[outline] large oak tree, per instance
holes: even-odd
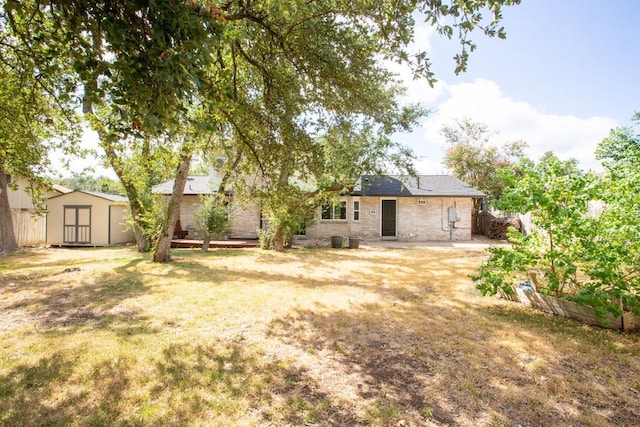
[[[97,1],[75,0],[37,2],[8,0],[3,8],[11,29],[27,46],[44,45],[50,57],[62,54],[70,59],[84,89],[84,111],[98,130],[109,161],[119,175],[130,198],[134,220],[143,217],[134,210],[144,210],[141,194],[150,188],[149,182],[141,188],[132,184],[127,163],[157,165],[156,148],[170,142],[176,186],[158,240],[154,260],[169,261],[168,249],[187,172],[194,152],[205,148],[231,151],[232,158],[241,158],[241,171],[259,170],[274,192],[293,175],[304,177],[322,156],[322,147],[314,136],[326,134],[341,122],[374,123],[383,133],[406,126],[412,108],[403,110],[396,100],[400,92],[391,75],[382,65],[384,60],[400,61],[411,66],[417,75],[433,80],[427,52],[410,53],[407,48],[414,35],[415,17],[421,17],[446,37],[458,37],[462,49],[456,59],[458,72],[465,70],[468,53],[475,48],[469,36],[475,28],[490,36],[505,37],[499,25],[503,5],[519,4],[519,0],[470,0],[445,2],[428,0],[284,1],[280,0],[212,2],[200,1]]]
[[[2,243],[1,252],[6,253],[18,250],[8,195],[9,189],[15,185],[8,178],[22,178],[28,184],[24,190],[30,194],[37,213],[42,213],[44,209],[42,193],[52,184],[47,177],[52,172],[49,157],[50,150],[59,149],[69,152],[76,149],[79,133],[77,116],[74,112],[74,104],[72,96],[74,91],[74,79],[68,69],[65,59],[55,58],[45,63],[29,60],[29,54],[40,56],[42,45],[30,46],[23,43],[9,31],[4,21],[0,21],[0,232]]]

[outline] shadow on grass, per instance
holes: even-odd
[[[17,318],[12,326],[19,326],[25,323],[37,325],[45,331],[56,333],[63,333],[84,328],[107,328],[115,325],[115,332],[125,335],[152,332],[151,328],[144,327],[146,318],[135,310],[121,305],[122,301],[150,292],[150,287],[132,273],[143,259],[132,259],[108,272],[95,275],[84,271],[86,262],[64,263],[65,269],[61,271],[44,275],[29,275],[11,288],[3,289],[4,293],[24,294],[3,308],[4,315]],[[69,265],[78,265],[78,267],[66,267]]]
[[[219,257],[230,258],[237,257],[246,255],[247,251],[256,251],[259,249],[253,248],[209,248],[207,252],[202,252],[200,248],[172,248],[171,253],[172,257],[180,258],[183,257],[189,258],[194,257],[202,257],[221,258]]]
[[[390,307],[381,306],[329,313],[307,309],[271,323],[270,334],[307,357],[322,361],[332,360],[328,367],[346,373],[358,373],[350,379],[343,379],[344,387],[355,388],[367,418],[363,421],[377,425],[396,425],[401,422],[410,425],[594,425],[605,426],[634,425],[638,419],[640,404],[640,388],[637,337],[619,340],[616,332],[583,327],[568,320],[555,318],[523,308],[504,305],[481,307],[458,301],[455,314],[446,312],[452,307],[435,302],[419,304],[402,312]],[[332,388],[339,390],[340,380]]]
[[[4,375],[0,375],[0,426],[27,426],[108,425],[133,425],[126,420],[131,409],[126,398],[131,380],[129,373],[134,364],[133,359],[126,356],[114,359],[103,360],[94,365],[88,375],[79,375],[76,371],[76,359],[73,355],[57,352],[31,364],[27,363],[20,364]]]
[[[246,345],[232,344],[222,349],[207,345],[174,345],[166,348],[157,364],[162,391],[161,395],[169,396],[170,413],[158,422],[186,423],[195,419],[205,419],[214,413],[224,418],[218,421],[218,425],[235,425],[239,422],[246,423],[250,420],[260,424],[271,423],[275,425],[307,425],[323,420],[335,420],[335,425],[355,425],[356,421],[348,408],[337,405],[329,399],[328,394],[319,390],[318,386],[303,370],[291,366],[281,360],[267,359],[253,353],[251,347]],[[181,408],[193,408],[196,412],[184,413]],[[156,401],[155,405],[164,404]]]
[[[208,345],[172,344],[165,347],[156,357],[154,366],[139,366],[149,361],[137,360],[135,355],[125,355],[96,362],[87,375],[77,372],[73,356],[59,352],[31,363],[23,363],[0,375],[0,426],[131,425],[185,425],[193,423],[216,426],[241,425],[359,425],[348,407],[337,404],[310,379],[303,370],[289,366],[281,360],[266,359],[254,354],[250,346],[232,344],[222,347]],[[139,371],[152,372],[141,379]]]

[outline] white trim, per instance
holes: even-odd
[[[362,205],[361,201],[359,197],[353,197],[351,200],[352,211],[351,214],[351,218],[353,222],[358,222],[358,224],[361,220],[362,214]],[[355,219],[355,215],[356,211],[358,214],[358,219]],[[354,208],[356,203],[358,203],[358,209]]]
[[[335,222],[344,223],[348,222],[350,210],[349,209],[349,204],[347,198],[341,198],[336,202],[331,202],[332,210],[332,217],[335,215],[335,207],[339,204],[344,203],[345,211],[345,219],[340,218],[336,219],[337,218],[323,218],[324,205],[319,207],[319,221],[324,223],[331,222]]]

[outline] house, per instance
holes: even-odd
[[[395,176],[378,176],[364,175],[354,190],[339,197],[334,203],[317,209],[316,220],[306,226],[301,235],[295,236],[298,241],[329,241],[331,236],[357,236],[369,241],[383,239],[424,241],[435,240],[471,240],[476,207],[486,198],[485,194],[454,177],[445,175]],[[230,227],[228,237],[233,238],[256,238],[258,229],[262,227],[260,205],[256,202],[236,202],[231,192],[226,192],[230,207]],[[193,210],[198,206],[200,194],[211,194],[216,191],[219,182],[214,175],[188,177],[180,210],[181,227],[190,231],[189,236],[197,236],[193,224]],[[155,194],[171,195],[174,181],[168,181],[153,188]]]
[[[46,241],[48,245],[59,246],[106,246],[134,242],[135,238],[133,231],[126,225],[129,212],[128,199],[123,196],[107,194],[96,192],[76,190],[72,192],[51,197],[47,201]]]
[[[46,243],[46,219],[45,215],[36,215],[36,210],[31,196],[27,190],[30,186],[30,182],[26,178],[7,175],[8,183],[13,185],[9,187],[7,193],[9,204],[11,208],[12,221],[17,244],[20,246],[33,246]],[[49,189],[44,189],[43,196],[46,199],[50,197],[67,193],[73,191],[60,185],[55,184]]]
[[[195,210],[200,204],[200,196],[214,194],[218,191],[221,179],[214,170],[208,176],[188,176],[185,186],[180,207],[179,219],[182,229],[188,232],[189,236],[195,238],[200,237],[195,227],[193,216]],[[225,194],[229,203],[229,228],[226,236],[230,238],[245,239],[258,239],[258,230],[261,226],[261,211],[258,202],[235,200],[228,190]],[[174,180],[169,180],[153,187],[152,192],[159,195],[170,196],[173,190]]]
[[[405,241],[456,240],[471,240],[475,207],[481,203],[475,203],[486,198],[485,194],[456,178],[448,175],[390,176],[378,176],[364,175],[352,192],[339,198],[335,203],[319,210],[317,221],[306,229],[306,238],[321,240],[327,240],[332,236],[356,236],[368,240],[401,240]]]

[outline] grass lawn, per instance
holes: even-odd
[[[356,426],[360,425],[421,426],[628,426],[640,424],[640,335],[600,329],[541,313],[511,302],[480,296],[467,276],[487,257],[483,249],[443,247],[393,249],[362,247],[358,250],[313,248],[277,253],[252,249],[212,250],[205,255],[196,250],[174,250],[172,264],[154,264],[131,248],[32,250],[0,258],[0,426],[56,425]]]

